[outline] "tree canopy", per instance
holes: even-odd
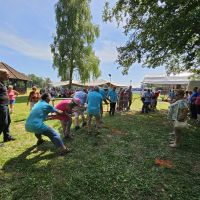
[[[118,64],[123,67],[123,73],[127,73],[131,65],[136,62],[141,63],[145,66],[154,68],[160,66],[165,66],[168,72],[192,71],[200,74],[200,5],[200,0],[192,0],[188,1],[184,0],[153,0],[149,1],[145,0],[117,0],[116,4],[111,9],[108,1],[106,2],[103,17],[104,21],[111,21],[114,19],[119,23],[121,22],[126,25],[123,26],[124,32],[128,37],[128,40],[124,46],[118,48],[119,55],[118,56]]]
[[[50,78],[48,77],[45,78],[39,77],[34,74],[28,74],[28,76],[32,82],[31,83],[32,86],[36,86],[42,88],[49,85],[49,83],[51,83],[52,82]]]
[[[90,2],[89,0],[59,0],[55,6],[57,26],[56,27],[56,36],[54,37],[54,41],[51,46],[51,50],[53,54],[53,64],[54,68],[58,68],[58,73],[62,80],[70,80],[70,84],[72,81],[73,73],[76,69],[80,77],[81,81],[85,82],[92,76],[96,78],[100,75],[99,63],[99,59],[96,57],[92,47],[92,45],[99,34],[99,28],[91,22],[92,19],[89,6]]]

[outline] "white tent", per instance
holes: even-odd
[[[187,86],[189,84],[190,80],[190,78],[192,74],[188,73],[181,73],[183,74],[173,75],[168,76],[166,75],[146,75],[144,78],[142,83],[145,84],[158,85],[162,86],[163,85],[178,85]]]
[[[102,86],[106,84],[109,86],[112,85],[110,86],[123,87],[128,87],[125,85],[111,82],[111,85],[110,82],[102,79],[98,79],[100,80],[97,80],[89,82],[83,83],[76,81],[73,80],[72,82],[72,86],[78,87],[82,87],[97,86]],[[67,86],[69,85],[69,81],[62,81],[60,82],[55,82],[51,83],[52,86],[57,87],[63,86]]]
[[[49,84],[52,85],[54,87],[67,86],[69,85],[69,81],[63,81],[59,82],[53,82]],[[72,85],[77,86],[82,86],[84,85],[79,82],[77,81],[72,81]]]

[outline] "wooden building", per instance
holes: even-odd
[[[31,81],[26,75],[20,72],[19,72],[5,63],[1,62],[0,63],[0,69],[5,69],[9,72],[9,76],[10,76],[8,84],[13,86],[14,89],[21,93],[26,93],[27,89],[27,82],[30,81]]]

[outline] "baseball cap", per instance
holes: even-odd
[[[78,106],[80,106],[80,99],[78,98],[73,98],[72,101]]]

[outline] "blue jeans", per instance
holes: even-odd
[[[35,133],[35,135],[39,141],[40,140],[42,139],[42,135],[44,135],[48,137],[52,142],[55,146],[60,147],[64,145],[64,144],[59,134],[52,128],[48,127],[48,129],[47,129],[43,132],[39,133]]]
[[[9,134],[9,127],[11,122],[8,106],[6,105],[0,105],[0,135],[3,131],[4,139],[7,139],[11,137]]]
[[[150,106],[150,102],[143,102],[142,111],[142,113],[148,113],[150,109],[149,106]]]

